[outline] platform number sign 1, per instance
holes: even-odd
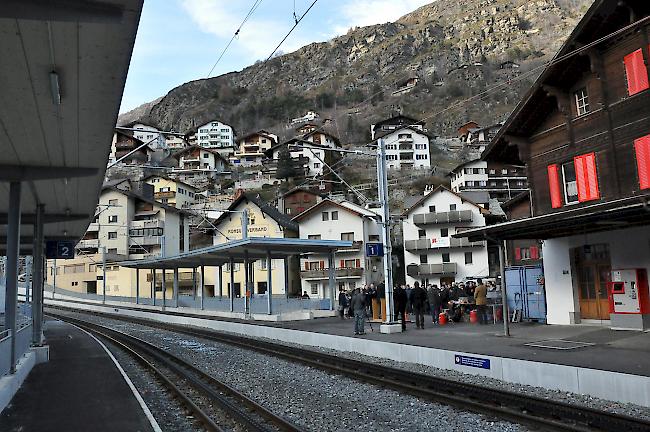
[[[70,259],[74,258],[75,254],[75,242],[66,240],[54,240],[46,242],[46,258],[51,259]]]
[[[369,257],[380,257],[384,255],[384,253],[383,244],[379,243],[367,243],[366,246],[366,256]]]

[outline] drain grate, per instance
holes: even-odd
[[[534,347],[550,349],[561,350],[570,350],[574,349],[583,348],[595,345],[595,343],[593,343],[574,341],[554,339],[550,340],[546,340],[535,342],[530,342],[523,345]]]

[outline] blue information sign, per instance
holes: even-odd
[[[381,243],[366,243],[366,256],[369,257],[379,257],[384,256],[384,251],[383,244]]]
[[[51,259],[69,259],[74,258],[75,254],[75,242],[67,240],[50,240],[46,242],[46,258]]]
[[[486,358],[482,358],[466,356],[455,354],[455,364],[465,366],[486,369],[490,369],[490,360]]]

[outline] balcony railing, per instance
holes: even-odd
[[[153,195],[156,199],[173,198],[176,196],[176,192],[174,191],[167,191],[163,192],[157,192]]]
[[[86,239],[84,240],[80,240],[77,244],[77,248],[82,249],[100,248],[99,247],[99,239]]]
[[[144,236],[142,237],[130,237],[130,244],[136,246],[150,246],[161,245],[161,241],[162,237],[160,236]]]
[[[437,264],[412,264],[407,266],[407,274],[412,277],[426,276],[431,275],[452,275],[456,274],[457,270],[457,263],[439,263]]]
[[[413,149],[413,145],[405,144],[400,144],[399,146],[399,150],[404,151],[412,151]]]
[[[353,241],[353,243],[351,247],[342,248],[337,250],[337,253],[346,252],[358,252],[363,246],[363,241]]]
[[[321,269],[317,270],[301,270],[301,278],[308,279],[329,279],[329,269]],[[337,268],[335,272],[335,278],[350,277],[362,277],[364,270],[363,268]]]
[[[413,251],[427,250],[431,249],[452,248],[477,247],[483,247],[486,245],[484,241],[472,242],[465,238],[449,238],[449,245],[442,246],[438,244],[434,246],[431,239],[425,238],[421,239],[413,240],[407,240],[404,242],[406,250]]]
[[[471,222],[473,218],[472,211],[470,210],[462,210],[456,211],[430,213],[416,214],[413,217],[413,223],[417,225],[438,224],[442,224],[460,222]]]
[[[98,232],[99,230],[99,224],[100,223],[95,222],[91,223],[86,231],[89,232]]]
[[[413,138],[411,137],[398,137],[398,142],[403,143],[411,143],[413,142]]]
[[[132,229],[149,228],[164,228],[164,220],[155,219],[153,220],[140,220],[132,221],[130,225],[131,230]]]

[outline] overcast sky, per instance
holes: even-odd
[[[221,52],[256,0],[145,0],[143,11],[122,103],[121,112],[125,112],[165,94],[174,87],[188,81],[206,77]],[[369,25],[391,21],[433,0],[319,0],[281,48],[282,52],[290,52],[312,42],[323,41],[344,33],[351,27]],[[314,0],[264,0],[254,12],[211,75],[215,76],[232,71],[240,70],[258,60],[266,58],[294,24],[294,3],[297,17],[301,16]]]

